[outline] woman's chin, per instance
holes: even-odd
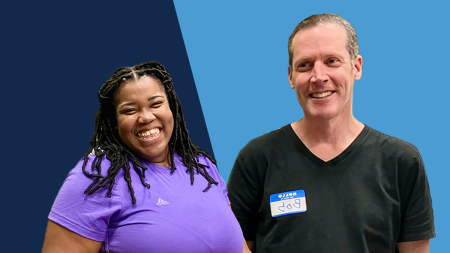
[[[136,152],[141,158],[145,160],[159,165],[164,164],[167,162],[167,166],[163,166],[168,168],[169,160],[169,152],[168,143],[163,144],[162,142],[161,145],[148,147],[144,148],[144,147],[140,148],[138,152]]]

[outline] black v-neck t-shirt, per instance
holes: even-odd
[[[239,153],[229,178],[228,189],[231,206],[241,226],[246,240],[255,242],[255,251],[260,252],[397,252],[397,242],[421,240],[435,238],[432,204],[427,178],[421,157],[417,149],[412,145],[399,139],[381,133],[366,126],[352,144],[338,156],[327,162],[323,161],[312,153],[297,136],[290,125],[259,137],[249,142]],[[274,217],[271,210],[271,195],[303,190],[307,209],[302,212]]]

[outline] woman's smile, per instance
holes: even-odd
[[[153,140],[159,137],[160,131],[160,129],[158,128],[152,128],[154,129],[146,130],[145,130],[136,134],[138,137],[139,138],[145,140]]]

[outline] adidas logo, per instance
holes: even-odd
[[[166,201],[161,199],[162,198],[159,198],[157,203],[158,207],[160,205],[167,205],[170,203]]]

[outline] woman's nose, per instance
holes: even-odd
[[[152,122],[156,117],[155,116],[152,112],[153,111],[148,110],[144,110],[140,113],[139,117],[138,122],[144,124]]]

